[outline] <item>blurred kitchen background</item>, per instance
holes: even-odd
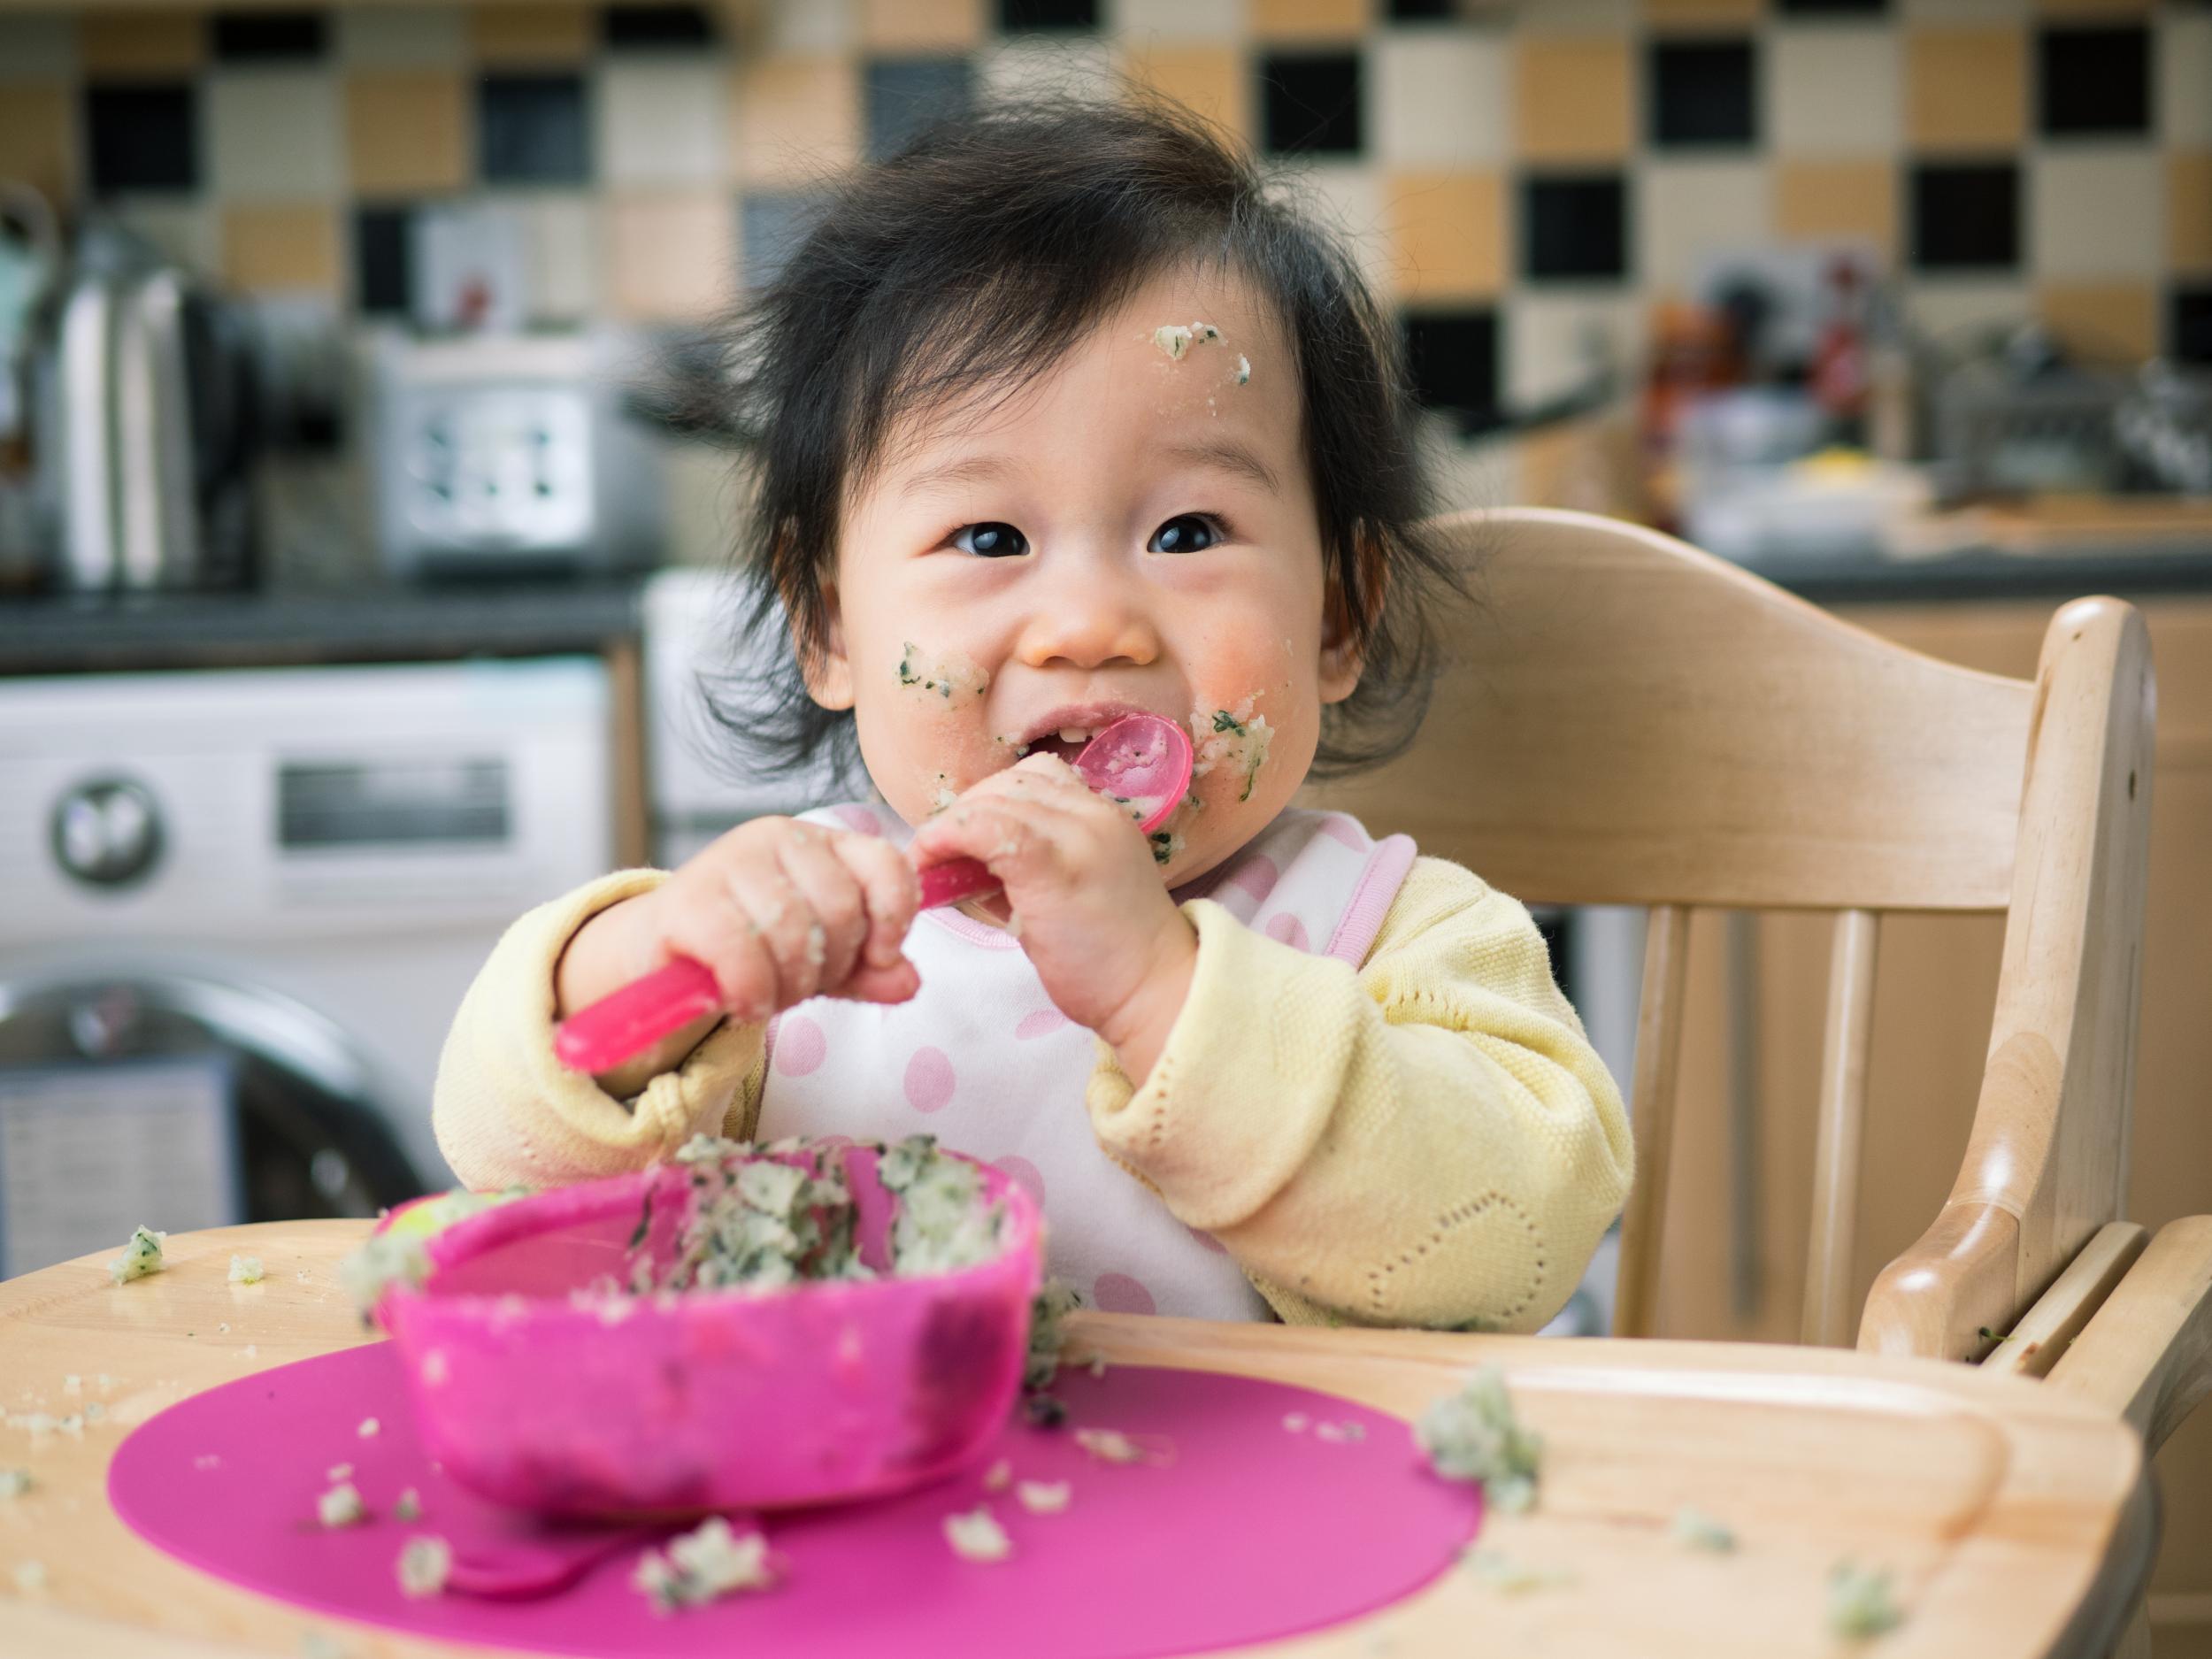
[[[428,1134],[427,1091],[450,1010],[502,926],[534,902],[617,864],[678,859],[741,817],[819,803],[827,784],[739,773],[701,710],[698,676],[729,667],[734,609],[723,568],[742,503],[728,451],[658,420],[647,375],[779,268],[826,182],[948,112],[1135,82],[1180,98],[1282,165],[1357,248],[1401,320],[1450,505],[1552,503],[1658,523],[1924,651],[2026,676],[2051,607],[2078,592],[2119,592],[2150,616],[2162,694],[2132,1215],[2150,1225],[2212,1206],[2212,5],[2107,0],[737,0],[708,6],[503,4],[228,9],[0,4],[0,1277],[119,1241],[141,1218],[165,1227],[374,1210],[451,1179]],[[1795,1340],[1827,935],[1803,918],[1700,917],[1662,1329],[1678,1335]],[[2001,929],[1984,918],[1886,922],[1858,1288],[1937,1211],[1963,1147],[1989,1026]],[[2169,1448],[2159,1650],[2212,1654],[2212,1421]],[[1641,918],[1601,909],[1547,916],[1559,972],[1617,1076],[1630,1072]],[[1609,1252],[1556,1329],[1602,1330],[1611,1301]]]

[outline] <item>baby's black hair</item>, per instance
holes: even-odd
[[[892,158],[858,170],[836,184],[778,275],[718,330],[672,411],[685,424],[728,434],[743,449],[753,488],[740,561],[749,588],[750,659],[780,664],[765,681],[728,681],[710,693],[716,715],[764,759],[786,770],[832,755],[848,774],[857,757],[850,712],[824,710],[807,695],[800,664],[822,649],[826,620],[820,583],[832,569],[852,484],[879,463],[900,418],[1010,394],[1054,363],[1151,277],[1185,264],[1228,271],[1245,280],[1273,311],[1296,363],[1307,453],[1333,615],[1362,643],[1365,671],[1350,698],[1325,709],[1314,771],[1338,773],[1386,759],[1408,745],[1425,711],[1435,666],[1437,606],[1461,585],[1425,523],[1431,508],[1398,338],[1342,244],[1290,204],[1286,190],[1196,116],[1169,102],[1134,92],[1115,103],[1066,97],[1039,110],[966,116],[935,126]]]

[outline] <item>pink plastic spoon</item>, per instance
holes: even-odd
[[[720,993],[708,968],[691,958],[680,957],[571,1016],[555,1030],[556,1057],[571,1069],[591,1073],[605,1072],[680,1027],[722,1008]],[[1159,716],[1140,714],[1122,717],[1096,733],[1076,757],[1073,767],[1089,787],[1128,806],[1147,835],[1158,829],[1188,793],[1194,757],[1190,739],[1179,725]],[[979,860],[957,858],[931,864],[918,872],[923,909],[933,908],[987,894],[1001,885]]]

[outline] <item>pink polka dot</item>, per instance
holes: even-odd
[[[1126,1313],[1150,1314],[1156,1312],[1156,1304],[1150,1293],[1134,1277],[1117,1272],[1108,1272],[1099,1275],[1093,1286],[1094,1304],[1102,1311]]]
[[[833,812],[851,829],[861,833],[879,836],[884,833],[881,821],[875,813],[866,807],[845,803],[833,808]]]
[[[1309,949],[1310,941],[1308,933],[1302,921],[1294,915],[1288,912],[1281,912],[1269,919],[1263,930],[1268,937],[1302,951]]]
[[[906,1097],[915,1110],[931,1114],[943,1108],[952,1098],[956,1080],[950,1060],[943,1051],[933,1047],[923,1047],[915,1052],[906,1068],[903,1085]]]
[[[803,1077],[816,1071],[826,1058],[827,1044],[826,1035],[815,1022],[803,1015],[787,1014],[777,1020],[773,1057],[774,1069],[786,1076]]]
[[[1010,1155],[993,1160],[994,1164],[1027,1193],[1041,1210],[1045,1202],[1045,1187],[1041,1172],[1031,1161],[1018,1156]]]
[[[1224,886],[1240,889],[1248,894],[1256,903],[1264,898],[1279,879],[1279,869],[1266,855],[1255,855],[1241,863],[1233,873],[1226,879]]]
[[[1319,833],[1325,834],[1355,851],[1363,854],[1369,850],[1369,840],[1356,821],[1340,814],[1329,814],[1323,818],[1318,827]]]
[[[1015,1028],[1014,1035],[1018,1041],[1028,1041],[1048,1035],[1071,1023],[1064,1014],[1055,1008],[1035,1011],[1025,1017]]]
[[[1211,1234],[1199,1228],[1190,1226],[1187,1230],[1195,1241],[1210,1252],[1217,1254],[1227,1254],[1227,1247]]]

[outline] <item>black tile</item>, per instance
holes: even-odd
[[[1465,310],[1409,311],[1402,318],[1408,367],[1417,400],[1425,407],[1450,412],[1464,433],[1496,424],[1501,406],[1497,316],[1489,307]]]
[[[1653,42],[1648,50],[1647,72],[1652,142],[1660,146],[1743,145],[1756,142],[1756,56],[1750,39],[1660,40]]]
[[[863,71],[868,158],[879,160],[895,154],[936,122],[966,113],[972,97],[972,68],[964,57],[868,60]]]
[[[213,50],[218,60],[227,62],[289,62],[319,60],[327,53],[327,26],[326,14],[316,11],[215,12],[212,21]]]
[[[1627,275],[1628,206],[1624,176],[1616,172],[1532,175],[1522,180],[1522,238],[1525,273],[1531,280],[1614,280]]]
[[[96,86],[87,88],[85,126],[88,142],[92,188],[97,195],[123,191],[193,191],[200,186],[196,89],[190,82]]]
[[[774,281],[814,223],[825,204],[819,195],[799,193],[748,192],[740,202],[741,241],[743,283],[748,289],[757,289]]]
[[[576,73],[487,75],[480,81],[478,100],[480,177],[487,184],[577,184],[589,182],[591,150],[588,111],[583,79]]]
[[[700,6],[679,4],[608,6],[601,12],[602,39],[609,49],[667,50],[712,45],[718,37],[712,19]]]
[[[1363,149],[1363,79],[1361,59],[1357,52],[1266,54],[1260,65],[1265,150],[1276,154],[1359,154]]]
[[[356,211],[354,244],[357,303],[360,312],[369,315],[407,315],[412,311],[414,276],[411,247],[412,209],[405,206],[363,206]]]
[[[998,0],[999,26],[1002,32],[1091,30],[1099,27],[1097,0]]]
[[[2049,27],[2038,31],[2039,129],[2046,135],[2144,134],[2150,129],[2150,54],[2148,31],[2143,25],[2100,27]]]
[[[1910,216],[1913,265],[1923,270],[2015,268],[2020,260],[2020,169],[2013,163],[1918,165],[1910,173]]]
[[[1453,20],[1461,14],[1457,0],[1388,0],[1387,17],[1392,21]]]
[[[2168,352],[2176,360],[2191,363],[2212,364],[2212,284],[2177,288],[2171,297]]]
[[[1883,15],[1889,10],[1888,0],[1778,0],[1778,10],[1785,15],[1860,17]]]

